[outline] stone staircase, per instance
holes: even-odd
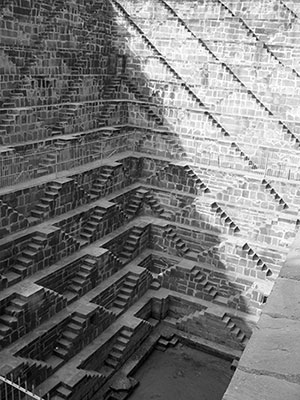
[[[265,264],[261,258],[251,247],[248,243],[245,243],[242,247],[242,248],[246,253],[254,262],[256,266],[256,269],[263,272],[262,276],[261,277],[265,279],[268,277],[272,276],[272,270]]]
[[[137,255],[140,240],[145,228],[143,227],[133,227],[130,231],[130,233],[124,245],[120,254],[119,253],[119,258],[123,264],[127,263]]]
[[[109,251],[109,258],[110,264],[114,265],[115,264],[117,268],[117,270],[121,269],[124,265],[123,263],[117,255],[111,251]]]
[[[174,69],[166,59],[164,56],[147,36],[143,30],[140,27],[132,18],[128,12],[123,6],[120,1],[112,0],[112,2],[119,13],[124,19],[137,33],[142,40],[145,44],[147,48],[151,50],[157,57],[159,61],[163,64],[167,71],[173,75],[174,77],[188,93],[190,97],[196,104],[202,108],[206,106],[204,104],[195,92],[180,75],[177,70]],[[211,112],[205,111],[204,113],[213,126],[218,129],[221,135],[227,137],[231,139],[231,135]],[[237,149],[240,153],[241,158],[247,161],[248,165],[252,168],[258,168],[250,159],[240,147],[235,144],[233,140],[230,142],[235,145]]]
[[[229,315],[221,309],[216,309],[209,308],[201,310],[197,310],[187,315],[185,315],[175,320],[169,319],[171,323],[175,323],[176,329],[182,330],[189,331],[189,325],[192,323],[198,323],[202,325],[206,325],[209,327],[210,322],[216,321],[220,325],[219,330],[223,325],[223,329],[228,332],[226,333],[231,339],[239,344],[244,348],[248,341],[246,334],[234,323]]]
[[[279,195],[273,187],[272,184],[265,179],[263,179],[262,182],[263,187],[264,187],[275,200],[283,210],[288,209],[289,207],[282,197]]]
[[[0,239],[9,233],[12,233],[18,230],[24,229],[28,227],[29,223],[28,219],[21,213],[11,207],[6,203],[2,200],[0,200]]]
[[[4,347],[18,338],[19,336],[15,331],[23,329],[23,334],[26,333],[23,325],[25,324],[25,314],[28,308],[28,305],[26,301],[16,297],[10,301],[8,305],[4,308],[3,312],[0,317],[0,343],[1,347]]]
[[[60,110],[59,121],[54,125],[48,127],[51,128],[51,135],[52,137],[59,136],[69,133],[66,129],[72,124],[70,124],[77,113],[79,108],[79,105],[75,104],[64,104],[62,109]]]
[[[62,185],[60,183],[52,182],[48,184],[43,196],[39,201],[38,203],[32,211],[31,209],[31,215],[32,217],[37,218],[41,220],[49,218],[55,214],[55,204],[60,194],[60,190],[62,189]]]
[[[94,182],[90,191],[91,195],[92,195],[92,199],[94,199],[102,197],[108,194],[108,190],[113,179],[114,172],[114,168],[109,166],[104,166],[101,170],[101,172],[99,178]]]
[[[75,347],[80,337],[87,322],[86,319],[78,315],[73,315],[70,321],[65,328],[62,333],[60,339],[57,340],[54,346],[53,355],[65,361],[67,361],[72,355],[74,351],[74,347]]]
[[[99,373],[92,371],[88,371],[80,370],[70,378],[56,386],[49,398],[49,400],[65,400],[78,399],[78,393],[89,393],[92,387],[96,392],[104,383],[105,377]]]
[[[145,203],[149,205],[152,211],[160,217],[162,218],[169,219],[171,218],[171,215],[167,212],[164,209],[160,203],[154,196],[150,191],[148,191],[145,196]]]
[[[144,189],[137,189],[130,198],[129,203],[126,208],[125,211],[129,218],[132,218],[137,215],[145,200],[146,196],[149,192],[148,190]]]
[[[211,192],[209,188],[199,177],[195,172],[192,167],[188,166],[185,166],[184,168],[187,178],[192,180],[193,181],[196,188],[205,193],[209,193]]]
[[[38,177],[56,172],[55,171],[55,170],[59,170],[59,166],[58,164],[60,161],[60,152],[65,149],[66,145],[66,142],[62,140],[58,140],[55,144],[53,149],[52,149],[48,152],[45,155],[39,163],[37,173],[37,177]]]
[[[96,272],[97,268],[97,261],[87,256],[80,265],[78,270],[75,274],[70,280],[67,287],[66,291],[64,291],[63,295],[67,300],[68,304],[74,301],[83,295],[91,289],[93,285],[92,280],[93,277]]]
[[[116,342],[113,347],[105,361],[105,364],[109,367],[115,370],[122,361],[124,362],[124,354],[129,343],[134,333],[134,329],[127,327],[123,327],[118,336]]]
[[[25,358],[21,358],[24,360],[25,368],[26,369],[30,369],[30,373],[34,376],[39,377],[39,379],[44,380],[42,377],[46,378],[52,375],[53,371],[52,366],[51,366],[44,362],[40,360],[34,360],[29,358],[23,359]]]
[[[211,206],[211,208],[220,218],[224,225],[229,227],[229,228],[233,233],[237,233],[240,232],[240,229],[227,213],[221,206],[219,206],[217,202],[214,202]]]
[[[16,259],[9,272],[12,272],[20,276],[21,279],[23,279],[27,276],[31,275],[33,273],[33,269],[35,262],[39,261],[43,255],[42,251],[47,243],[47,237],[41,235],[37,233],[33,236],[29,242],[26,247]],[[12,281],[11,284],[16,282]],[[4,274],[7,276],[8,278],[8,274]],[[11,279],[13,276],[11,273]]]
[[[182,26],[187,35],[190,39],[194,39],[195,41],[201,49],[206,51],[214,61],[221,65],[223,70],[234,82],[238,83],[241,89],[244,93],[249,99],[250,105],[254,100],[254,106],[256,105],[264,112],[267,117],[269,116],[273,117],[273,114],[269,108],[260,100],[258,96],[251,91],[240,79],[229,66],[225,63],[221,62],[217,56],[202,39],[198,37],[191,31],[187,25],[178,15],[170,5],[164,0],[158,0],[158,2],[174,17],[177,22],[178,26]],[[278,121],[280,130],[285,134],[288,133],[290,136],[292,133],[288,128],[282,121]],[[256,39],[259,40],[259,37],[253,32]],[[298,145],[300,144],[300,141],[297,141]],[[280,63],[278,59],[276,60]]]
[[[89,243],[90,243],[97,239],[95,237],[96,233],[100,226],[107,211],[107,209],[105,208],[101,208],[101,206],[97,206],[94,210],[88,221],[85,223],[80,232],[80,236],[81,238]]]
[[[122,80],[125,84],[129,90],[130,93],[134,94],[134,97],[139,101],[144,102],[143,104],[139,104],[139,107],[147,112],[148,117],[155,122],[156,125],[160,126],[164,125],[164,122],[162,117],[158,115],[157,111],[152,108],[150,104],[144,104],[146,103],[150,103],[150,101],[149,97],[141,93],[137,86],[134,83],[127,75],[122,75]]]
[[[119,290],[110,310],[116,315],[120,314],[127,309],[137,293],[138,293],[138,286],[142,286],[148,279],[150,284],[152,280],[152,275],[148,270],[144,270],[141,274],[132,272],[131,271],[127,274],[123,283]],[[145,287],[150,286],[146,284]]]
[[[169,133],[168,135],[164,135],[162,136],[168,147],[168,149],[167,149],[172,157],[173,159],[173,157],[180,160],[189,158],[188,157],[188,155],[183,146],[181,145],[180,144],[178,139],[174,137],[175,138],[170,137]]]
[[[235,338],[245,347],[248,341],[248,339],[245,334],[232,320],[229,314],[225,313],[224,313],[222,317],[222,320],[225,325],[226,325],[226,329],[229,330],[231,335]]]
[[[181,256],[186,255],[190,250],[186,244],[183,241],[177,234],[174,227],[168,226],[164,231],[163,236],[167,237],[170,241],[174,243],[176,249],[180,257]]]

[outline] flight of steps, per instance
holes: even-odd
[[[183,146],[181,145],[180,144],[178,139],[167,136],[163,135],[165,136],[162,136],[168,147],[167,148],[168,152],[171,154],[172,158],[175,158],[180,160],[185,159],[189,156],[188,155],[185,150]]]
[[[20,336],[18,335],[12,335],[12,333],[20,328],[24,327],[25,319],[25,314],[28,307],[27,302],[17,297],[16,297],[10,301],[7,307],[5,307],[3,312],[0,318],[0,346],[3,347],[15,340]],[[23,328],[24,335],[27,332]]]
[[[74,277],[70,279],[66,291],[64,291],[63,295],[67,300],[68,304],[69,304],[80,297],[92,288],[92,278],[97,268],[97,261],[87,256],[82,262],[79,268]]]
[[[78,372],[66,381],[60,381],[64,383],[60,383],[56,388],[49,398],[49,400],[64,400],[79,399],[78,393],[83,394],[81,393],[91,392],[91,390],[95,393],[104,383],[105,377],[99,373],[92,371],[78,370]]]
[[[194,182],[195,186],[195,187],[199,189],[205,193],[209,193],[211,192],[209,188],[197,175],[194,171],[192,167],[188,166],[185,166],[184,169],[188,179],[190,179]]]
[[[263,179],[262,182],[262,184],[264,187],[276,201],[283,210],[287,209],[289,208],[287,204],[284,200],[276,191],[273,187],[272,184],[265,179]]]
[[[218,296],[218,292],[213,284],[207,279],[201,283],[203,286],[204,300],[213,301]]]
[[[164,212],[164,210],[162,206],[160,204],[157,199],[155,199],[153,195],[149,193],[148,192],[145,196],[146,203],[149,204],[149,205],[153,211],[157,214],[161,216]]]
[[[188,247],[179,236],[178,236],[173,227],[167,227],[164,231],[163,236],[167,237],[171,242],[173,242],[177,251],[180,256],[186,255],[190,250]]]
[[[221,309],[209,309],[197,310],[187,315],[185,315],[175,320],[172,318],[167,318],[167,322],[171,324],[175,324],[176,328],[180,330],[184,330],[189,331],[189,324],[194,323],[196,324],[199,323],[208,327],[209,328],[210,321],[217,321],[220,325],[220,329],[222,325],[225,331],[224,333],[229,336],[231,340],[235,341],[243,347],[245,347],[248,341],[246,334],[234,323],[228,314]]]
[[[100,114],[98,118],[97,117],[98,126],[100,127],[104,127],[106,126],[111,125],[110,120],[110,119],[114,117],[114,115],[117,105],[117,103],[106,103],[102,109]]]
[[[196,321],[200,318],[204,316],[204,310],[197,310],[189,314],[183,316],[177,319],[176,319],[175,323],[177,328],[179,329],[183,326],[187,324],[192,321]]]
[[[31,216],[38,219],[42,220],[50,217],[50,214],[52,210],[53,210],[55,205],[55,201],[58,199],[60,190],[62,189],[62,185],[60,183],[52,182],[48,184],[43,196],[35,207],[31,212]]]
[[[70,321],[65,328],[62,333],[60,339],[57,340],[54,346],[52,356],[49,356],[50,360],[45,360],[47,363],[55,361],[50,358],[57,357],[65,361],[66,361],[71,357],[79,338],[80,337],[87,322],[86,319],[78,315],[73,315]]]
[[[68,133],[66,128],[68,128],[69,124],[77,113],[79,106],[75,104],[64,104],[64,105],[60,113],[60,117],[58,121],[55,125],[51,126],[48,127],[51,128],[51,137],[60,136]]]
[[[174,77],[180,83],[182,87],[188,94],[192,101],[193,101],[201,108],[205,106],[201,100],[194,91],[192,87],[188,85],[186,81],[169,63],[164,56],[147,36],[145,33],[130,14],[131,13],[124,8],[123,1],[111,0],[119,14],[124,20],[126,25],[127,23],[136,33],[138,38],[142,40],[147,49],[152,51],[154,55],[158,58],[158,62],[163,64],[164,68],[167,73],[171,73]],[[205,114],[212,125],[218,129],[222,136],[227,137],[231,139],[235,149],[238,153],[248,164],[252,168],[257,168],[256,166],[250,159],[242,150],[239,146],[234,143],[229,133],[214,116],[210,111],[205,111]],[[125,7],[127,7],[127,3]]]
[[[160,203],[154,196],[154,195],[149,192],[151,191],[148,191],[145,195],[145,203],[148,204],[155,214],[162,218],[169,219],[171,218],[170,214],[164,210],[164,209]]]
[[[138,101],[145,102],[145,103],[138,105],[142,108],[140,109],[145,109],[149,117],[155,121],[156,125],[161,126],[164,124],[163,119],[162,117],[158,115],[157,111],[153,110],[150,104],[144,104],[146,103],[150,103],[150,98],[145,95],[140,92],[140,91],[130,78],[126,75],[122,75],[122,79],[125,84],[129,90],[129,92],[134,94],[134,96]]]
[[[123,327],[118,336],[116,342],[113,347],[105,361],[105,364],[109,367],[113,369],[117,369],[118,365],[123,361],[123,356],[127,346],[131,339],[134,333],[134,330],[128,327]]]
[[[117,268],[117,270],[121,269],[124,265],[123,263],[117,255],[111,251],[108,252],[109,256],[109,263],[110,261],[111,265],[115,265]]]
[[[110,310],[111,311],[115,313],[117,315],[121,314],[127,307],[129,304],[133,296],[134,290],[138,284],[141,278],[141,276],[132,272],[129,272],[126,277],[114,301]]]
[[[18,230],[24,229],[28,227],[29,223],[28,219],[21,213],[15,209],[11,207],[6,203],[2,200],[0,200],[0,239],[8,233],[12,233]]]
[[[16,274],[22,279],[30,275],[34,272],[32,267],[34,266],[35,262],[39,260],[42,255],[42,251],[47,243],[47,237],[42,236],[42,235],[37,233],[32,237],[30,241],[26,247],[16,259],[9,272],[4,275],[8,278],[8,286],[16,282],[18,277],[13,274]]]
[[[245,347],[248,341],[248,339],[243,331],[235,324],[227,313],[224,313],[223,317],[222,315],[222,320],[225,325],[226,325],[226,329],[228,329],[229,330],[231,335],[232,335]]]
[[[237,233],[241,231],[240,230],[239,228],[227,213],[222,207],[217,204],[219,203],[214,202],[211,206],[211,208],[220,218],[224,225],[229,227],[229,228],[233,233]]]
[[[105,214],[106,214],[107,210],[106,208],[102,208],[99,206],[97,206],[88,220],[83,227],[80,232],[80,237],[90,243],[94,241],[95,239],[95,232],[96,234],[98,228],[102,221]]]
[[[256,265],[256,267],[258,270],[263,272],[262,276],[259,276],[264,279],[265,279],[268,277],[272,276],[272,270],[265,264],[261,258],[251,247],[248,243],[245,243],[242,248],[247,254],[254,262]]]
[[[59,162],[59,153],[65,148],[66,144],[66,142],[61,140],[58,140],[55,144],[54,149],[51,150],[45,154],[45,155],[40,162],[38,166],[37,175],[37,177],[53,173],[56,171],[54,170],[59,170],[59,166],[57,165]]]
[[[120,254],[119,253],[119,258],[123,264],[128,263],[135,256],[139,246],[139,242],[144,231],[144,227],[133,227],[130,231],[129,235],[124,245]]]
[[[114,168],[109,166],[106,166],[102,168],[99,178],[94,182],[90,191],[91,194],[93,199],[99,198],[107,194],[107,190],[109,186],[109,182],[112,181],[114,172]]]
[[[144,189],[137,189],[132,195],[130,198],[129,203],[126,208],[126,214],[130,217],[128,218],[132,218],[137,215],[138,212],[142,206],[146,196],[149,192],[148,190]]]

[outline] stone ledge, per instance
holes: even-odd
[[[252,400],[256,399],[271,400],[294,400],[299,398],[300,390],[300,361],[299,357],[300,347],[299,339],[300,331],[299,293],[300,285],[299,281],[300,275],[300,234],[298,234],[292,245],[285,264],[275,284],[257,327],[250,340],[242,356],[237,370],[222,400]]]

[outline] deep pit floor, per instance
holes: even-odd
[[[139,386],[135,390],[129,398],[131,400],[221,400],[234,372],[230,368],[230,362],[223,359],[186,346],[179,343],[176,347],[168,348],[164,353],[155,349],[149,357],[134,375],[134,378],[140,382]]]

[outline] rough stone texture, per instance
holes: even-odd
[[[2,3],[0,10],[0,112],[0,361],[2,374],[25,386],[25,382],[36,387],[45,399],[97,400],[109,397],[110,379],[121,369],[139,346],[156,335],[153,320],[163,321],[180,335],[201,335],[203,340],[230,347],[232,356],[240,353],[250,339],[225,398],[281,398],[292,399],[299,386],[298,360],[292,361],[297,353],[299,322],[298,304],[294,304],[298,291],[298,236],[283,268],[283,264],[299,226],[299,102],[300,96],[299,7],[295,1],[225,0],[192,2],[185,0],[134,0],[20,1],[15,0]],[[18,393],[9,388],[8,400]],[[0,384],[0,398],[4,397],[5,388]],[[263,309],[263,316],[256,328],[256,322]]]
[[[244,393],[243,399],[254,399],[255,391],[250,390],[250,386],[256,382],[255,390],[259,390],[263,384],[263,392],[264,399],[283,398],[293,399],[298,397],[300,381],[297,342],[300,327],[299,322],[299,304],[298,300],[299,286],[299,235],[297,235],[278,278],[258,324],[258,329],[254,333],[241,359],[236,373],[226,392],[224,399],[229,400],[238,398]]]

